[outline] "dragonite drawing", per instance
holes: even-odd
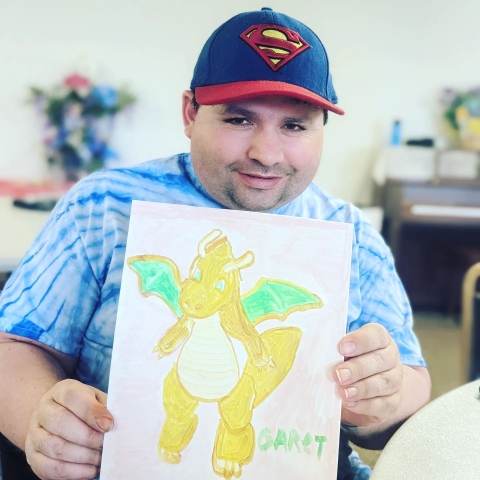
[[[220,420],[217,429],[212,458],[212,467],[216,474],[227,479],[241,477],[243,467],[253,460],[255,435],[251,423],[253,412],[275,389],[284,379],[292,367],[302,334],[300,329],[292,326],[272,328],[260,334],[254,327],[267,319],[285,320],[292,312],[323,307],[323,300],[305,289],[283,280],[262,278],[248,293],[241,295],[241,270],[253,265],[255,258],[250,250],[235,259],[230,241],[216,228],[199,242],[198,253],[191,266],[189,276],[181,281],[177,265],[167,257],[153,255],[140,255],[127,258],[128,265],[138,274],[140,290],[143,296],[157,295],[167,304],[177,319],[156,344],[154,351],[160,359],[181,347],[177,362],[164,379],[163,404],[167,416],[159,438],[157,452],[160,461],[176,464],[181,461],[181,453],[193,438],[199,420],[195,411],[200,402],[217,402]],[[248,358],[241,372],[231,338],[241,341]]]

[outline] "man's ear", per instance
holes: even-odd
[[[183,92],[182,99],[182,113],[183,117],[184,129],[186,136],[191,140],[192,131],[195,121],[198,112],[197,111],[192,104],[191,101],[194,95],[192,91],[187,90]]]

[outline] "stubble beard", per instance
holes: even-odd
[[[246,193],[241,192],[230,182],[225,188],[224,193],[229,200],[234,209],[258,212],[266,212],[271,211],[284,205],[293,199],[291,193],[291,189],[288,184],[282,189],[276,197],[272,198],[269,197],[269,192],[264,190],[247,187],[251,192],[251,196]]]
[[[292,184],[297,173],[296,169],[292,167],[285,167],[277,164],[271,167],[266,167],[256,160],[252,160],[248,162],[238,160],[224,167],[224,170],[219,182],[214,182],[212,185],[211,179],[203,178],[202,172],[197,172],[197,176],[203,186],[207,191],[217,202],[226,207],[231,209],[258,212],[268,212],[285,205],[296,197],[293,191]],[[247,172],[251,174],[279,176],[285,177],[285,184],[275,195],[271,196],[270,190],[264,190],[246,186],[242,190],[241,185],[236,185],[232,177],[234,176],[236,171],[240,171]],[[200,150],[195,152],[195,157],[201,159],[205,158],[204,152]]]
[[[238,161],[231,164],[226,168],[228,176],[234,175],[236,171],[267,176],[281,176],[285,178],[285,184],[281,190],[277,193],[277,196],[272,198],[269,190],[258,189],[245,186],[246,190],[242,191],[235,187],[233,180],[227,182],[225,188],[224,193],[231,203],[238,209],[259,212],[268,212],[284,205],[293,199],[291,183],[295,175],[296,171],[293,167],[285,167],[277,165],[270,167],[266,167],[256,160],[252,160],[246,166],[244,162]]]

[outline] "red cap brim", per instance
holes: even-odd
[[[200,105],[214,105],[249,99],[261,96],[285,96],[295,98],[307,102],[343,116],[344,111],[332,103],[320,96],[302,87],[283,82],[273,81],[260,81],[247,81],[199,87],[195,88],[195,98]]]

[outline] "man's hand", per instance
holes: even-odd
[[[34,410],[29,425],[25,445],[25,450],[28,462],[36,474],[43,480],[70,479],[93,479],[99,476],[99,472],[104,434],[113,428],[113,418],[106,407],[107,395],[99,390],[74,380],[65,380],[58,383],[43,396]]]
[[[378,324],[372,323],[346,335],[340,342],[340,352],[345,356],[345,362],[339,364],[335,367],[336,381],[339,386],[339,393],[343,400],[342,409],[342,422],[356,426],[366,426],[378,424],[384,422],[394,415],[402,402],[403,394],[403,366],[400,359],[397,345],[384,327]]]

